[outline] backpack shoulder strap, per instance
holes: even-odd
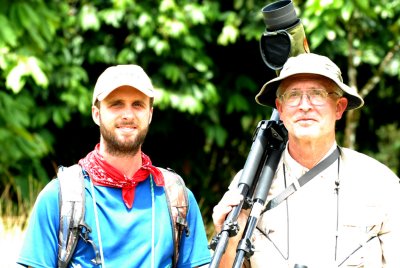
[[[187,220],[187,215],[189,207],[188,195],[187,191],[186,186],[183,179],[176,172],[171,169],[167,169],[159,168],[162,172],[164,177],[165,184],[164,188],[168,205],[171,221],[173,233],[174,250],[173,267],[176,267],[178,261],[179,255],[179,251],[180,241],[184,230],[186,235],[189,236],[189,230]]]
[[[59,196],[59,209],[60,213],[59,234],[58,257],[58,267],[66,267],[68,264],[73,254],[79,238],[80,224],[83,223],[85,204],[85,200],[84,181],[81,167],[77,164],[73,165],[74,166],[66,167],[60,166],[57,173],[57,177],[60,185]]]

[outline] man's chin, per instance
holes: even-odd
[[[110,147],[109,145],[108,150],[108,152],[113,155],[118,156],[130,156],[134,155],[140,150],[141,146],[135,145],[120,144],[117,146],[115,145]]]
[[[316,130],[311,127],[309,127],[305,128],[297,129],[295,132],[295,136],[300,139],[314,139],[318,137],[317,133],[319,133]]]

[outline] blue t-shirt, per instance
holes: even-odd
[[[90,181],[85,178],[85,221],[91,229],[89,237],[97,247],[102,246],[105,267],[115,267],[119,268],[132,267],[151,267],[151,260],[154,259],[154,267],[171,267],[173,255],[172,227],[166,199],[163,187],[153,185],[154,193],[151,192],[150,178],[136,186],[134,202],[132,208],[128,209],[122,201],[121,189],[101,186],[94,186],[94,192],[98,221],[97,227],[94,207]],[[59,217],[59,182],[56,178],[48,184],[39,195],[32,212],[25,236],[25,240],[18,258],[17,262],[26,266],[39,267],[57,267]],[[178,268],[199,266],[209,263],[211,259],[211,255],[208,249],[208,243],[200,210],[192,192],[188,189],[189,203],[188,219],[189,235],[182,235],[178,264]],[[102,267],[93,265],[91,260],[95,258],[95,253],[91,245],[80,238],[69,267]],[[152,204],[152,196],[154,196],[154,208]],[[101,231],[99,237],[97,228]],[[151,233],[154,227],[154,237]]]

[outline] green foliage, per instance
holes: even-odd
[[[399,173],[400,167],[400,129],[397,122],[382,126],[377,130],[377,134],[379,138],[378,145],[379,149],[377,153],[371,152],[372,155],[375,155],[376,159],[377,159],[391,168],[394,172]]]
[[[389,49],[400,42],[398,34],[400,23],[396,15],[400,10],[399,1],[355,0],[350,1],[336,0],[331,1],[306,1],[301,5],[302,11],[300,15],[306,30],[312,50],[319,49],[323,46],[330,51],[329,55],[348,55],[350,49],[355,50],[354,55],[359,58],[354,59],[357,64],[367,63],[373,66],[378,64],[379,62]],[[380,42],[377,46],[377,39],[379,35]],[[351,41],[348,36],[353,37]],[[326,47],[323,42],[327,43]]]

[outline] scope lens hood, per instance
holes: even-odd
[[[261,56],[264,62],[267,66],[273,70],[280,70],[284,64],[287,60],[291,52],[291,40],[290,36],[287,32],[282,30],[283,31],[278,31],[270,33],[267,32],[262,35],[260,41],[260,48]]]

